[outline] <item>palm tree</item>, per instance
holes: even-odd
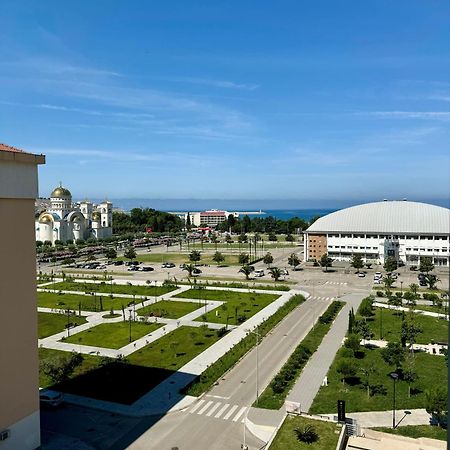
[[[185,264],[182,270],[184,270],[188,272],[189,277],[191,277],[195,269],[195,265],[191,263],[189,264]]]
[[[281,271],[280,269],[276,267],[273,267],[269,269],[269,274],[270,272],[271,276],[274,280],[274,282],[277,282],[280,278],[282,275]]]
[[[252,271],[251,267],[247,264],[244,264],[240,270],[238,271],[244,274],[247,280],[249,280],[249,276],[252,272]]]

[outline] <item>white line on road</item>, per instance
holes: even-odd
[[[206,415],[208,417],[210,417],[217,409],[221,404],[221,402],[217,402],[219,403],[214,404],[212,408],[208,412]]]
[[[211,405],[212,403],[213,405],[213,401],[210,401],[200,409],[200,410],[196,413],[200,415],[204,413]]]
[[[195,412],[205,401],[206,400],[200,400],[190,411],[191,414]]]
[[[231,397],[227,397],[215,395],[205,395],[208,397],[222,399],[226,400],[230,398]]]
[[[223,413],[223,412],[231,405],[227,403],[227,404],[224,405],[214,417],[216,418],[220,418],[220,417]]]
[[[238,405],[233,405],[232,407],[223,418],[224,420],[228,420],[234,412],[238,407]]]
[[[234,417],[232,420],[233,422],[237,422],[238,421],[240,417],[244,412],[247,408],[245,405],[244,407],[242,407]]]

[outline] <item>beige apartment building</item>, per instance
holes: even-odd
[[[4,144],[0,145],[0,312],[0,450],[31,450],[40,447],[39,389],[38,380],[37,322],[34,211],[34,203],[38,193],[38,176],[37,165],[45,163],[45,157],[41,155],[34,155]]]

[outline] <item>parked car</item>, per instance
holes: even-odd
[[[202,273],[202,270],[197,268],[194,268],[192,272],[194,274],[198,274]]]
[[[63,402],[64,398],[62,393],[48,389],[41,389],[39,392],[39,396],[40,402],[42,406],[57,407]]]
[[[114,261],[114,265],[117,266],[122,265],[125,263],[121,260],[117,260],[119,261]]]
[[[423,279],[420,279],[419,281],[419,285],[423,287],[424,287],[428,286],[427,282]]]
[[[255,278],[259,277],[263,277],[265,275],[264,270],[260,269],[259,270],[255,270],[253,273]]]
[[[140,271],[148,272],[150,271],[154,271],[154,268],[150,266],[141,266],[137,269]]]
[[[285,276],[289,275],[289,273],[287,269],[281,269],[280,271],[281,275]]]
[[[365,277],[365,273],[363,272],[359,272],[358,275],[359,278],[361,278]]]

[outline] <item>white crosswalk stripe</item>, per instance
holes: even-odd
[[[200,416],[211,417],[216,419],[229,420],[235,422],[244,421],[245,413],[248,409],[248,406],[234,405],[227,403],[223,404],[223,401],[205,400],[199,400],[189,411],[188,409],[189,413],[194,414],[195,413]]]

